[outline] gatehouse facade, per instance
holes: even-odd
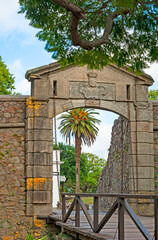
[[[38,227],[39,223],[35,216],[43,216],[52,213],[52,185],[53,147],[53,117],[67,110],[80,107],[85,107],[105,110],[114,112],[126,118],[130,122],[131,138],[131,156],[133,163],[129,169],[129,193],[134,193],[133,182],[138,193],[155,193],[154,167],[153,120],[154,115],[154,124],[158,125],[156,121],[158,117],[158,109],[157,102],[148,101],[148,87],[153,84],[153,79],[148,75],[144,74],[137,76],[129,72],[127,68],[118,69],[115,65],[106,66],[102,71],[93,70],[88,70],[86,66],[82,67],[71,66],[61,70],[58,63],[51,64],[27,71],[26,77],[31,83],[31,96],[0,96],[0,102],[1,106],[0,111],[1,122],[0,126],[1,142],[1,157],[2,167],[0,172],[3,184],[1,192],[2,197],[1,212],[1,216],[5,216],[2,221],[2,232],[4,236],[6,231],[11,224],[7,222],[8,214],[12,215],[14,220],[14,211],[19,213],[18,222],[14,222],[14,231],[10,227],[9,232],[11,237],[14,232],[23,231],[21,219],[27,224],[31,221]],[[11,188],[5,184],[5,176],[8,172],[7,180],[12,182]],[[7,206],[7,213],[4,206]],[[54,103],[56,110],[54,112]],[[3,199],[9,199],[7,202]],[[134,168],[134,174],[132,173]]]

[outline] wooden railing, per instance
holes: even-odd
[[[85,193],[78,194],[62,193],[62,222],[65,223],[68,219],[70,215],[74,208],[75,208],[75,227],[80,227],[80,208],[82,209],[90,225],[92,230],[96,233],[99,233],[101,230],[106,224],[115,211],[118,209],[118,239],[120,240],[124,240],[124,211],[126,211],[146,240],[153,240],[153,238],[141,222],[138,217],[134,212],[127,201],[127,199],[143,199],[154,200],[154,217],[155,223],[154,230],[155,240],[158,240],[158,195],[146,195],[124,194],[83,194]],[[99,197],[107,197],[114,198],[116,199],[112,206],[102,219],[100,223],[99,222],[99,200],[98,202]],[[92,197],[94,198],[93,207],[93,220],[87,209],[84,203],[81,198],[82,197]],[[67,196],[71,196],[74,197],[74,198],[71,205],[67,211],[66,210],[66,200]]]

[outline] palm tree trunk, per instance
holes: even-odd
[[[80,166],[81,150],[81,137],[78,137],[77,133],[76,132],[75,139],[75,149],[76,165],[76,193],[80,193]]]

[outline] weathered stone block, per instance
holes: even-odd
[[[26,181],[26,187],[27,191],[31,191],[36,190],[44,191],[48,190],[52,191],[52,177],[50,178],[42,177],[44,178],[39,177],[41,178],[37,177],[36,178],[34,177],[30,178],[27,178]]]
[[[86,107],[85,106],[85,100],[72,100],[73,109],[74,108]]]
[[[40,215],[43,216],[48,215],[52,213],[52,204],[35,204],[34,207],[34,213],[36,217],[37,215],[40,216]]]
[[[32,178],[33,176],[33,166],[26,166],[26,177],[28,178]]]
[[[153,133],[153,122],[149,122],[149,132]]]
[[[142,122],[138,121],[137,124],[137,131],[142,132],[149,132],[149,122]]]
[[[121,83],[122,82],[117,82],[116,85],[116,101],[126,101],[127,96],[126,91],[126,86],[123,82]]]
[[[152,123],[153,119],[153,112],[151,111],[147,108],[146,109],[144,108],[138,108],[137,111],[137,120],[140,121],[145,121],[150,122],[151,121]]]
[[[29,216],[33,216],[34,215],[33,204],[26,204],[26,215]]]
[[[36,153],[41,152],[52,153],[53,151],[53,142],[51,141],[34,141],[34,152],[38,152]]]
[[[26,153],[26,165],[33,165],[34,163],[34,153]]]
[[[137,154],[153,154],[150,152],[149,143],[137,143]]]
[[[26,198],[27,205],[28,204],[32,204],[33,202],[33,191],[27,191]]]
[[[47,153],[43,152],[45,153],[34,153],[34,165],[48,165],[46,166],[51,165],[52,167],[53,162],[53,158],[52,154]]]
[[[68,102],[62,105],[63,112],[64,111],[66,111],[74,108],[73,107],[72,101],[68,101]]]
[[[33,118],[28,118],[26,122],[26,130],[31,129],[29,130],[36,129],[49,129],[47,130],[51,129],[52,131],[52,119],[41,117],[35,117]]]
[[[34,145],[32,141],[27,141],[25,145],[26,145],[26,153],[34,152]]]
[[[94,99],[111,100],[115,100],[115,84],[106,83],[102,83],[98,84],[98,82],[95,87],[90,86],[90,84],[85,82],[86,83],[80,82],[70,82],[70,98],[75,99]]]
[[[154,182],[154,178],[152,179],[139,179],[138,186],[139,191],[144,191],[148,192],[156,190],[155,189]]]
[[[26,141],[47,141],[52,140],[53,142],[52,132],[53,131],[45,129],[39,130],[41,129],[37,130],[37,129],[35,130],[28,130],[26,133]]]
[[[128,118],[128,114],[127,103],[124,102],[120,103],[122,102],[109,101],[105,101],[101,100],[100,103],[100,107],[106,110],[109,110],[119,114],[127,118]]]
[[[51,204],[52,202],[52,192],[50,191],[34,191],[33,194],[33,203],[38,204],[46,203]]]
[[[129,178],[134,178],[132,177],[140,179],[146,178],[148,179],[150,178],[154,179],[154,166],[149,167],[145,166],[142,167],[138,166],[140,167],[135,168],[137,167],[130,168],[130,173]]]
[[[26,153],[26,165],[52,165],[53,163],[53,158],[52,154],[45,152],[41,152],[43,153]]]
[[[71,101],[64,100],[56,99],[55,100],[56,112],[56,116],[57,115],[61,113],[63,113],[63,107],[62,106],[66,103]],[[49,118],[52,120],[54,116],[54,100],[52,99],[50,99],[49,102]]]
[[[48,190],[52,192],[52,178],[48,178],[44,177],[45,178],[36,178],[32,179],[34,180],[34,190],[46,191]]]
[[[98,100],[86,100],[86,107],[91,107],[96,108],[100,106],[100,101]]]
[[[153,134],[148,132],[137,132],[137,142],[142,143],[153,143]]]
[[[35,128],[34,127],[34,118],[32,117],[33,118],[29,117],[26,119],[26,130],[31,129]]]
[[[45,178],[43,177],[47,178],[52,177],[52,166],[34,166],[34,177],[39,178]]]
[[[140,85],[136,85],[136,101],[148,101],[148,86]]]
[[[136,143],[136,132],[131,132],[131,139],[132,143]]]
[[[139,167],[148,166],[152,166],[153,168],[154,164],[154,156],[152,155],[137,155],[137,159],[135,154],[134,156],[133,154],[132,159],[133,157],[133,164],[131,160],[130,166],[141,166]]]
[[[39,97],[37,98],[42,97],[49,96],[50,87],[49,86],[49,82],[47,78],[46,76],[46,79],[43,75],[43,78],[34,79],[34,83],[32,91],[34,97]]]
[[[155,191],[154,180],[155,179],[139,179],[138,182],[138,191],[143,191],[147,193],[152,192],[150,191],[154,192]],[[134,188],[133,179],[129,179],[130,192],[133,191],[134,191]],[[135,189],[136,191],[137,189],[137,181],[135,178]]]

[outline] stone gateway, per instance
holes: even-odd
[[[88,70],[86,66],[82,67],[78,67],[72,66],[62,70],[57,62],[51,64],[27,71],[26,77],[31,83],[31,96],[0,96],[0,116],[1,120],[0,127],[0,159],[1,167],[0,171],[1,179],[1,200],[0,211],[1,215],[0,226],[2,239],[8,236],[10,237],[17,235],[17,239],[26,239],[26,229],[28,228],[31,220],[36,227],[41,228],[42,224],[36,217],[46,215],[52,213],[52,176],[53,154],[53,134],[52,123],[54,115],[53,104],[55,94],[56,114],[59,114],[67,110],[80,107],[89,107],[111,111],[117,113],[130,121],[131,125],[131,153],[134,163],[135,172],[134,179],[138,186],[137,191],[143,193],[150,193],[155,191],[154,178],[153,118],[153,107],[154,109],[154,119],[158,118],[158,114],[156,102],[148,101],[148,87],[153,84],[153,79],[148,75],[144,74],[137,76],[127,71],[127,68],[118,69],[115,65],[106,66],[102,71],[95,71]],[[133,180],[131,174],[129,177],[129,192],[133,193]],[[41,232],[37,230],[38,235]],[[130,166],[129,171],[132,171]]]

